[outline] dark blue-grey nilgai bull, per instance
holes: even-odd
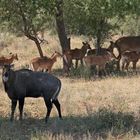
[[[61,82],[59,79],[48,73],[36,72],[26,69],[22,69],[18,70],[15,71],[11,69],[11,65],[4,65],[2,75],[2,79],[4,86],[6,92],[11,100],[11,118],[10,120],[12,121],[14,117],[14,114],[17,103],[18,100],[19,102],[20,120],[22,120],[23,109],[25,97],[35,97],[35,98],[39,97],[43,97],[47,108],[47,112],[45,120],[47,123],[48,118],[49,118],[52,107],[52,105],[53,103],[56,107],[58,111],[60,119],[61,117],[62,119],[60,104],[57,98],[61,88]]]

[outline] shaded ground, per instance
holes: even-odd
[[[110,110],[105,109],[107,108],[103,108],[98,110],[98,112],[96,112],[87,116],[77,116],[71,115],[73,116],[67,116],[63,117],[63,120],[59,120],[58,118],[54,117],[50,118],[48,124],[44,124],[44,119],[32,118],[27,118],[25,119],[21,122],[17,120],[16,119],[13,123],[9,122],[9,120],[10,119],[1,117],[0,122],[0,139],[19,140],[25,140],[23,139],[29,140],[35,137],[39,138],[39,136],[50,137],[58,137],[58,135],[63,135],[67,137],[70,136],[74,139],[81,139],[89,134],[96,139],[100,136],[101,137],[105,139],[106,138],[107,138],[108,133],[111,132],[111,135],[116,137],[118,136],[122,136],[127,133],[131,131],[132,135],[136,135],[140,134],[140,121],[139,119],[134,117],[133,113],[123,113],[119,112],[117,113]]]

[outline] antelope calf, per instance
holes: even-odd
[[[87,50],[87,52],[84,58],[83,58],[85,63],[87,67],[92,68],[90,67],[94,65],[98,66],[98,70],[97,74],[99,75],[99,71],[101,70],[105,70],[104,71],[106,74],[105,66],[107,65],[105,64],[113,60],[114,58],[112,54],[108,52],[107,54],[101,55],[95,56],[97,55],[87,55],[89,50]]]
[[[62,57],[62,55],[60,53],[56,52],[49,58],[47,57],[40,58],[42,57],[38,57],[31,60],[31,63],[33,67],[34,71],[47,70],[50,74],[52,67],[57,60],[57,57],[60,57],[58,56]]]
[[[12,64],[14,60],[18,60],[18,58],[17,54],[11,54],[10,52],[10,57],[9,58],[7,57],[3,57],[5,56],[0,57],[0,65],[5,65]]]
[[[136,70],[136,65],[138,61],[140,58],[140,52],[133,51],[129,52],[127,51],[128,52],[124,52],[121,57],[122,65],[122,70],[126,69],[127,71],[128,69],[128,67],[130,63],[131,61],[133,65],[133,70]]]

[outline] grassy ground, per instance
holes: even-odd
[[[59,120],[57,112],[54,106],[48,124],[44,124],[44,118],[46,113],[46,109],[43,98],[34,99],[30,98],[26,99],[24,111],[24,119],[22,122],[18,121],[19,112],[17,107],[15,116],[15,120],[12,124],[9,120],[10,112],[10,101],[5,92],[4,91],[2,83],[0,81],[0,139],[5,140],[72,140],[95,140],[93,139],[101,140],[105,139],[110,140],[140,140],[140,85],[139,87],[140,80],[140,75],[131,74],[131,75],[112,76],[100,79],[91,78],[90,80],[86,80],[83,78],[79,78],[59,76],[62,82],[62,89],[59,98],[62,108],[63,120]],[[31,59],[39,55],[33,43],[28,40],[24,38],[16,38],[8,35],[9,47],[1,50],[1,55],[7,55],[9,52],[18,53],[19,61],[15,61],[15,65],[16,69],[26,67]],[[48,36],[49,45],[43,45],[44,52],[50,56],[52,52],[56,49],[60,51],[58,42],[56,37],[52,37]],[[81,37],[72,37],[72,47],[81,47],[81,41],[85,38]],[[55,75],[58,68],[61,73],[62,64],[62,60],[58,58],[58,62],[54,66],[54,73]]]

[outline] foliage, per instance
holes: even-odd
[[[81,34],[88,35],[92,36],[95,40],[95,44],[98,49],[102,44],[107,37],[113,32],[117,29],[122,30],[126,33],[137,35],[139,34],[139,15],[140,13],[139,0],[103,0],[64,0],[66,1],[60,0],[37,0],[39,1],[31,0],[0,0],[0,21],[1,29],[5,29],[14,33],[18,35],[25,35],[29,38],[35,41],[34,37],[35,38],[40,39],[38,36],[38,32],[42,32],[46,29],[55,29],[55,19],[58,13],[64,12],[64,19],[66,29],[68,34]],[[64,33],[59,33],[59,38],[62,37],[61,42],[62,48],[67,45],[67,41]],[[60,26],[65,28],[62,24],[63,20],[59,20],[62,21]]]
[[[23,34],[30,39],[34,41],[38,49],[40,56],[43,57],[43,53],[41,48],[40,45],[43,40],[44,42],[43,34],[44,30],[48,27],[50,19],[52,18],[50,15],[52,7],[51,8],[51,3],[53,6],[53,1],[51,0],[44,1],[40,0],[37,1],[33,0],[1,0],[0,5],[0,10],[1,16],[0,14],[1,19],[0,20],[3,25],[3,27],[7,27],[8,31],[12,31],[14,33],[19,35],[23,35]],[[40,32],[41,36],[40,38],[39,34]]]
[[[138,15],[133,14],[133,15],[126,16],[126,17],[123,21],[119,23],[120,25],[120,29],[123,31],[124,35],[133,35],[131,36],[137,35],[135,36],[140,35],[140,16]]]
[[[132,0],[134,1],[127,0],[121,1],[123,0],[103,0],[105,1],[99,0],[69,0],[71,1],[66,0],[65,3],[65,13],[66,27],[70,28],[68,30],[69,33],[91,35],[97,40],[96,45],[97,43],[98,47],[100,46],[99,44],[103,42],[105,38],[107,38],[110,32],[111,31],[117,28],[118,28],[120,20],[124,19],[126,15],[134,14],[138,15],[140,10],[139,9],[139,4],[138,0]],[[113,18],[116,18],[116,22],[111,22]]]
[[[49,12],[47,14],[46,10],[47,9],[43,9],[44,3],[43,1],[39,0],[40,1],[30,0],[23,0],[25,1],[17,0],[2,0],[0,6],[1,4],[1,21],[10,28],[7,29],[9,30],[11,29],[14,33],[18,33],[22,34],[26,32],[28,30],[31,34],[35,34],[34,33],[45,29],[47,25],[48,18],[50,18],[49,16]],[[47,7],[46,5],[45,7]],[[49,11],[48,9],[47,10]],[[25,27],[26,26],[28,27]]]

